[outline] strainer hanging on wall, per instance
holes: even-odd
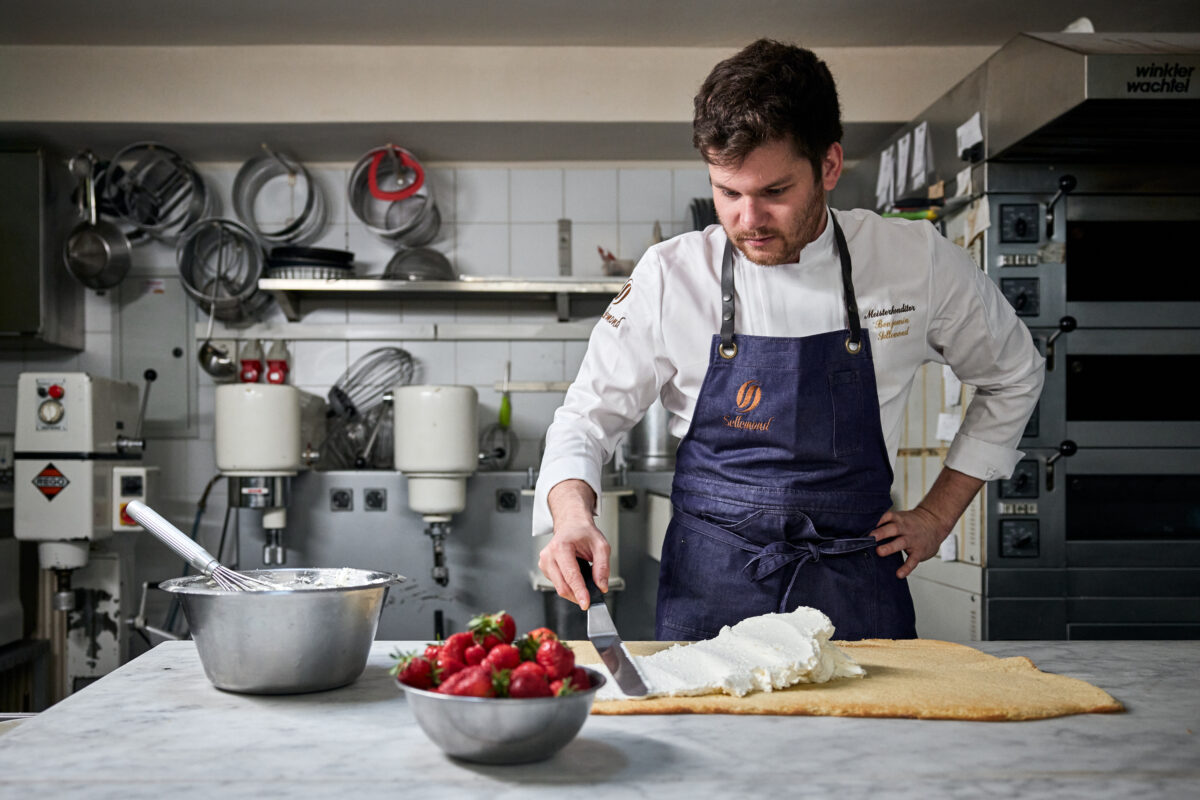
[[[174,150],[158,142],[146,141],[132,144],[122,149],[109,161],[102,180],[103,194],[122,220],[145,234],[170,243],[177,243],[182,233],[199,220],[219,212],[215,195],[208,190],[203,179],[193,165]]]
[[[328,209],[324,194],[319,185],[301,163],[262,144],[264,154],[247,160],[238,171],[232,189],[233,206],[237,216],[266,246],[307,244],[317,239],[323,232],[327,223]]]
[[[423,167],[413,154],[403,148],[391,144],[370,150],[355,165],[350,174],[347,191],[350,208],[372,233],[386,241],[416,247],[433,241],[440,229],[441,217]]]
[[[186,292],[204,311],[227,323],[237,323],[258,317],[271,301],[270,295],[258,291],[258,281],[262,274],[265,253],[253,233],[236,221],[220,218],[209,218],[200,221],[185,231],[177,246],[176,257],[181,282]]]

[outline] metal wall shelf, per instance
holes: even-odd
[[[525,279],[502,277],[479,277],[467,276],[455,281],[417,281],[362,278],[330,279],[294,279],[264,278],[259,280],[258,288],[274,296],[289,321],[299,321],[302,315],[299,303],[304,299],[346,299],[351,297],[390,298],[412,298],[417,297],[447,299],[517,298],[549,300],[555,302],[560,322],[570,319],[570,300],[574,297],[615,295],[626,281],[626,277],[603,279],[562,278]]]

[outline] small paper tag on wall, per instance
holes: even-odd
[[[961,423],[961,416],[957,413],[939,413],[937,421],[937,438],[943,441],[952,441],[957,433]]]

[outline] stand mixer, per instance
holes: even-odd
[[[87,565],[92,544],[110,537],[115,530],[140,528],[124,515],[124,505],[131,499],[146,500],[146,471],[139,466],[145,446],[140,434],[151,382],[156,378],[155,370],[147,370],[140,411],[137,385],[78,372],[25,372],[18,377],[14,457],[14,530],[16,538],[37,542],[40,567],[55,572],[54,610],[73,611],[76,597],[71,587],[71,573]]]

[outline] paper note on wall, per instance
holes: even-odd
[[[876,208],[884,208],[890,205],[894,198],[894,148],[890,146],[881,152],[876,188]]]
[[[924,186],[927,180],[927,174],[932,158],[927,158],[927,148],[929,148],[928,133],[928,122],[920,122],[913,131],[913,143],[910,174],[911,184],[915,189]]]
[[[896,185],[895,192],[897,197],[903,197],[907,187],[910,149],[912,137],[910,133],[906,133],[896,142]]]
[[[956,413],[939,413],[937,420],[937,438],[947,442],[952,441],[957,433],[961,423],[960,415]]]
[[[975,145],[983,141],[983,137],[980,112],[976,111],[970,118],[956,129],[956,151],[961,157]]]
[[[944,561],[953,561],[957,560],[957,547],[958,541],[956,536],[952,533],[942,542],[939,548],[939,557]]]
[[[943,383],[943,405],[948,408],[960,405],[962,384],[949,365],[943,365],[942,371]]]
[[[963,197],[969,195],[971,191],[971,167],[968,166],[956,174],[956,180],[955,197]]]

